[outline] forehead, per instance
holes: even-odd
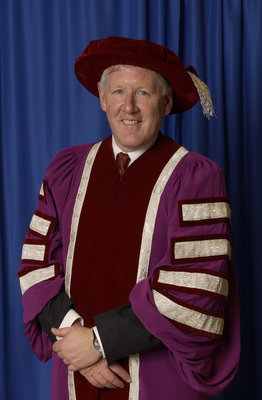
[[[119,79],[123,80],[144,80],[145,83],[149,83],[155,85],[159,84],[159,78],[155,72],[151,70],[140,67],[129,65],[116,65],[111,67],[108,73],[108,77],[110,80],[114,80],[114,81]]]

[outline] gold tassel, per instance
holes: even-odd
[[[202,108],[203,113],[206,118],[210,119],[210,117],[215,116],[214,106],[213,105],[210,93],[208,86],[193,73],[189,71],[187,71],[191,78],[197,90]]]

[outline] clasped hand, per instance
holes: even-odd
[[[79,323],[75,323],[72,327],[59,329],[52,328],[52,333],[56,336],[62,337],[62,339],[53,343],[53,349],[68,367],[69,371],[79,371],[89,382],[89,383],[98,388],[102,388],[104,387],[113,389],[124,387],[124,382],[130,382],[131,378],[125,369],[119,363],[115,363],[109,366],[108,365],[105,359],[103,359],[101,353],[96,350],[93,345],[93,332],[92,328],[82,327]]]

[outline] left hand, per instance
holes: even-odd
[[[85,368],[96,363],[103,355],[95,349],[93,345],[93,332],[92,328],[83,327],[79,324],[76,324],[71,327],[58,329],[52,327],[52,333],[56,336],[62,337],[62,340],[56,341],[53,345],[53,349],[64,362],[70,367],[67,368],[71,371],[75,371],[80,369]]]
[[[78,371],[87,379],[89,383],[95,387],[100,388],[116,389],[118,388],[122,389],[125,385],[124,382],[131,383],[131,378],[128,373],[120,363],[115,363],[108,366],[106,359],[100,359],[96,364]]]

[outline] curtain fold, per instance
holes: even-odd
[[[201,79],[207,83],[211,91],[217,117],[209,121],[203,117],[200,104],[182,115],[168,117],[163,126],[163,132],[178,141],[190,150],[199,152],[217,161],[224,168],[232,210],[232,237],[234,256],[239,278],[242,333],[242,353],[240,367],[234,382],[217,399],[229,400],[262,399],[261,368],[262,351],[261,347],[262,323],[260,318],[262,266],[260,249],[261,245],[262,159],[260,155],[262,116],[261,104],[262,82],[261,73],[262,55],[260,42],[262,37],[262,2],[258,0],[77,0],[2,0],[0,4],[1,20],[1,77],[0,204],[1,229],[0,234],[0,312],[1,326],[0,337],[1,355],[0,376],[1,400],[45,400],[49,398],[50,378],[50,363],[41,364],[30,351],[22,323],[21,297],[17,274],[23,238],[33,214],[45,169],[55,154],[64,147],[102,139],[110,134],[105,115],[99,108],[99,101],[82,87],[74,75],[74,62],[87,45],[90,40],[115,35],[151,40],[166,45],[181,56],[186,66],[193,65]]]

